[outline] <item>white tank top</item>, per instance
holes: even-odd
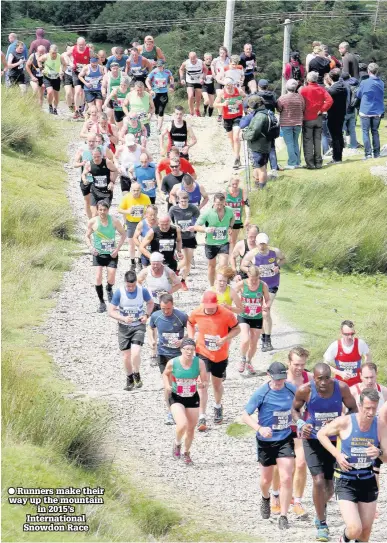
[[[140,162],[140,156],[142,153],[141,146],[137,145],[136,150],[132,153],[126,146],[120,155],[119,160],[120,164],[126,169],[135,164],[139,164]]]
[[[197,59],[197,61],[194,65],[189,59],[185,62],[186,72],[186,82],[194,84],[195,83],[199,83],[203,76],[203,62],[201,59]]]
[[[169,292],[171,288],[171,284],[167,276],[165,268],[161,277],[154,277],[151,272],[151,268],[148,269],[148,273],[146,278],[146,282],[148,289],[151,293],[153,299],[155,303],[159,303],[159,296],[165,292]]]

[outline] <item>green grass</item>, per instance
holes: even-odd
[[[36,39],[35,32],[36,28],[42,27],[42,28],[46,29],[53,26],[40,20],[25,17],[23,18],[18,18],[7,24],[8,27],[17,29],[18,39],[26,43],[28,47],[33,40]],[[78,36],[77,33],[65,31],[57,31],[52,33],[47,33],[45,37],[52,43],[58,45],[65,46],[66,42],[75,42]],[[3,35],[2,42],[7,42],[7,35]]]

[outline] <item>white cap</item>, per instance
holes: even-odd
[[[127,134],[125,137],[125,145],[134,145],[136,143],[135,136],[132,134]]]
[[[150,260],[151,264],[153,262],[162,262],[164,261],[164,257],[161,253],[157,252],[155,252],[151,254]]]
[[[257,244],[262,243],[268,244],[269,240],[269,237],[264,233],[259,233],[256,238],[256,242]]]

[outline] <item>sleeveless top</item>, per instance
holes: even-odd
[[[139,144],[133,152],[129,150],[127,146],[125,147],[124,148],[120,155],[119,160],[120,164],[127,170],[130,166],[135,165],[140,163],[140,155],[142,154],[141,147]]]
[[[183,367],[180,362],[180,357],[174,358],[172,362],[173,366],[172,371],[172,392],[182,397],[192,397],[197,391],[197,379],[200,374],[200,361],[198,356],[194,356],[191,366],[188,368]]]
[[[334,389],[332,395],[328,398],[323,398],[318,394],[314,380],[311,380],[311,393],[309,401],[307,403],[307,410],[309,414],[307,421],[308,424],[312,424],[313,427],[311,435],[311,439],[317,439],[317,432],[325,425],[341,415],[342,409],[342,395],[338,381],[334,379]],[[336,440],[336,436],[334,436],[330,439]]]
[[[135,166],[134,170],[136,179],[141,185],[143,194],[145,194],[151,197],[156,197],[156,167],[154,163],[150,163],[147,168],[142,167],[141,164]]]
[[[161,231],[160,227],[156,226],[153,230],[155,234],[151,243],[151,252],[159,252],[163,254],[166,263],[174,261],[174,255],[176,247],[177,228],[173,226],[170,226],[169,230],[166,232]]]
[[[181,190],[187,193],[189,197],[189,203],[194,205],[198,207],[200,204],[202,196],[201,193],[199,184],[195,182],[194,185],[194,190],[190,192],[186,190],[183,181],[180,185]]]
[[[93,233],[93,238],[94,248],[101,254],[109,255],[114,250],[115,246],[115,239],[116,231],[114,226],[112,217],[108,214],[108,223],[105,227],[98,216],[97,223],[97,229]]]
[[[50,79],[58,79],[61,67],[61,61],[60,56],[57,52],[57,55],[55,59],[51,58],[49,54],[44,62],[43,75]]]
[[[91,189],[95,194],[110,195],[112,191],[108,190],[108,185],[110,182],[110,171],[106,163],[106,159],[102,159],[101,164],[98,165],[91,161],[91,168],[90,173],[93,178]]]
[[[359,345],[358,338],[355,337],[352,351],[349,353],[345,353],[342,344],[342,339],[338,340],[338,347],[334,362],[337,369],[341,371],[347,371],[351,373],[352,377],[345,381],[348,385],[348,386],[352,386],[356,384],[361,382],[361,368],[362,358],[359,352]],[[339,380],[343,381],[343,378],[338,375],[334,377]]]
[[[36,53],[34,53],[33,56],[31,68],[31,72],[32,72],[34,76],[38,78],[43,76],[42,69],[39,67],[36,55]]]
[[[85,64],[86,65],[89,64],[90,60],[90,50],[87,46],[83,52],[79,52],[76,46],[74,46],[73,49],[72,53],[73,59],[73,68],[75,73],[79,73],[83,68]]]
[[[149,122],[147,118],[148,113],[150,108],[149,95],[146,93],[141,97],[136,94],[138,93],[131,93],[130,100],[130,111],[137,113],[140,120],[145,124]]]
[[[210,291],[211,290],[216,293],[217,297],[217,301],[219,305],[220,304],[224,303],[230,306],[232,306],[232,300],[230,292],[231,287],[228,284],[224,293],[221,293],[217,291],[215,286],[211,287]]]
[[[137,119],[137,125],[136,127],[132,127],[129,123],[126,125],[127,133],[134,135],[137,144],[141,144],[142,130],[143,126],[141,122]]]
[[[177,127],[172,119],[170,131],[169,129],[168,133],[169,141],[167,150],[170,151],[171,147],[174,146],[178,148],[180,152],[182,148],[186,146],[188,137],[188,129],[186,121],[183,121],[183,126]]]
[[[138,56],[138,61],[136,62],[130,57],[132,56],[129,57],[130,61],[130,72],[132,76],[136,79],[136,77],[139,77],[147,74],[147,69],[142,67],[142,64],[143,56],[141,55]]]
[[[234,213],[234,217],[235,221],[234,224],[242,224],[242,220],[243,198],[243,191],[240,187],[238,195],[239,196],[233,197],[227,189],[226,194],[226,205],[232,208]]]
[[[255,256],[254,263],[259,269],[260,276],[268,286],[270,288],[274,288],[279,286],[280,278],[280,274],[275,274],[273,270],[276,265],[277,267],[277,257],[276,252],[270,249],[266,255],[264,255],[258,252]]]
[[[248,285],[247,280],[243,280],[243,290],[241,295],[241,299],[243,307],[243,312],[239,315],[247,319],[253,319],[255,320],[262,319],[263,288],[263,283],[264,282],[260,281],[257,291],[251,291]]]
[[[108,75],[108,89],[109,95],[114,87],[118,87],[120,85],[122,76],[122,72],[119,72],[119,74],[117,78],[115,78],[113,77],[111,72],[109,70]]]
[[[189,59],[185,61],[186,75],[186,82],[193,84],[199,84],[203,77],[203,62],[201,59],[197,59],[197,61],[194,65]]]
[[[115,111],[120,111],[124,110],[122,108],[124,101],[126,97],[129,92],[129,90],[122,92],[119,87],[117,87],[117,91],[115,96],[112,99],[113,107]]]
[[[146,51],[145,47],[145,43],[142,47],[141,55],[148,60],[152,60],[157,61],[157,50],[156,46],[153,47],[151,51]]]
[[[223,119],[234,119],[238,117],[243,117],[243,101],[239,92],[238,89],[235,88],[232,94],[227,93],[224,88],[223,95],[223,99],[229,102],[228,106],[222,108],[223,112]]]
[[[136,320],[128,324],[119,322],[119,326],[124,326],[133,327],[138,326],[142,324],[139,320],[144,314],[144,304],[143,287],[137,285],[136,290],[136,298],[129,298],[126,293],[125,287],[123,286],[120,287],[120,295],[119,310],[121,315],[126,316],[130,316]]]
[[[146,283],[149,290],[155,303],[159,304],[159,296],[164,293],[169,292],[171,288],[171,284],[168,278],[166,271],[164,266],[163,273],[161,277],[153,277],[150,266],[148,272],[146,279]]]
[[[208,85],[207,86],[213,85],[214,81],[214,76],[212,72],[211,64],[209,65],[205,64],[206,67],[208,71],[204,79],[204,85]]]
[[[89,66],[88,74],[86,74],[84,78],[87,82],[87,83],[91,83],[91,88],[86,90],[96,91],[100,91],[101,90],[103,74],[101,70],[99,65],[95,71],[92,70],[91,66]]]

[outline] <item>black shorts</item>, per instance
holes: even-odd
[[[202,87],[202,92],[205,92],[210,95],[215,95],[215,88],[214,83],[210,83],[212,84],[203,84]]]
[[[205,245],[205,255],[208,260],[211,260],[215,258],[220,254],[228,254],[229,252],[229,244],[228,242],[222,245]]]
[[[212,375],[213,376],[218,378],[222,378],[225,374],[228,363],[228,359],[218,362],[214,362],[203,356],[199,354],[199,358],[204,362],[206,367],[206,371]]]
[[[277,461],[277,458],[281,458],[288,457],[293,458],[295,457],[294,446],[294,441],[291,435],[290,435],[284,439],[277,441],[266,441],[260,440],[256,435],[257,447],[257,458],[259,463],[264,467],[276,465]]]
[[[269,289],[269,293],[276,294],[277,294],[279,287],[270,287]]]
[[[243,223],[234,223],[233,227],[231,228],[234,230],[244,229],[242,228],[244,227]]]
[[[116,122],[122,122],[125,116],[125,113],[122,111],[114,110],[114,117]]]
[[[163,374],[167,364],[169,360],[173,359],[174,357],[169,356],[160,354],[158,354],[158,363],[161,375],[162,374]]]
[[[321,444],[318,439],[303,439],[303,444],[306,463],[312,476],[318,475],[323,473],[326,480],[332,480],[333,478],[334,468],[336,460]],[[337,445],[333,441],[332,444]]]
[[[356,503],[360,502],[369,503],[376,501],[378,497],[378,488],[375,475],[366,479],[357,479],[335,478],[335,492],[337,500],[341,500],[350,501]]]
[[[153,204],[153,206],[156,202],[156,196],[149,196],[148,194],[151,204]]]
[[[142,346],[144,344],[146,327],[144,323],[133,327],[124,325],[119,322],[118,329],[118,336],[119,348],[121,351],[130,350],[133,343],[134,344]]]
[[[80,184],[80,188],[83,195],[84,196],[86,196],[90,194],[91,188],[91,183],[89,183],[86,185],[84,184],[82,180],[81,180]]]
[[[196,237],[191,237],[193,238],[185,238],[187,239],[182,238],[182,247],[183,249],[186,248],[196,249],[197,247],[197,242]]]
[[[132,82],[134,83],[138,81],[142,82],[145,86],[145,82],[147,77],[146,75],[132,75]]]
[[[176,272],[177,270],[178,265],[177,261],[173,258],[170,258],[166,259],[164,254],[165,261],[164,259],[164,264],[169,267],[172,271]]]
[[[63,82],[64,86],[69,86],[74,87],[73,78],[73,76],[66,73],[64,73]]]
[[[43,76],[37,77],[36,75],[37,80],[38,80],[37,82],[39,87],[42,87],[43,85]]]
[[[244,79],[242,85],[249,94],[250,92],[250,88],[249,90],[248,84],[249,82],[254,80],[255,79],[254,74],[245,74]]]
[[[90,103],[96,100],[103,100],[102,94],[100,90],[92,90],[84,88],[85,95],[85,99],[87,103]]]
[[[97,206],[97,203],[102,200],[106,200],[107,201],[111,204],[113,197],[113,192],[111,191],[103,195],[101,194],[95,194],[91,189],[90,194],[91,194],[90,203],[91,206]]]
[[[237,118],[229,119],[223,119],[223,121],[224,127],[227,133],[232,132],[234,126],[240,127],[239,126],[240,122],[242,118],[243,117],[235,117]]]
[[[121,175],[120,178],[121,191],[124,192],[129,192],[131,187],[132,181],[132,179],[126,176]]]
[[[168,93],[156,93],[153,99],[155,110],[156,115],[163,117],[164,115],[164,111],[168,103],[169,98],[168,97]]]
[[[9,81],[11,85],[25,84],[25,75],[23,71],[22,73],[15,75],[10,75],[9,77]]]
[[[51,79],[45,76],[43,76],[43,82],[46,88],[47,89],[51,87],[52,87],[53,90],[59,92],[60,90],[60,85],[61,81],[59,77],[55,79]]]
[[[192,83],[186,82],[186,86],[187,88],[202,89],[202,84],[200,83]]]
[[[116,258],[112,258],[111,255],[99,255],[97,256],[93,255],[93,266],[100,266],[104,267],[115,268],[116,270],[118,263],[118,255]]]
[[[84,83],[78,78],[79,72],[73,72],[72,76],[73,84],[74,88],[76,86],[81,86],[82,90],[84,87]]]
[[[238,315],[238,322],[246,324],[250,326],[250,328],[255,329],[262,329],[263,320],[262,318],[258,319],[252,319],[246,318],[240,315]]]
[[[151,132],[150,127],[150,126],[149,122],[147,122],[145,123],[144,121],[143,125],[146,129],[147,133],[147,137],[150,137]]]
[[[169,404],[170,406],[176,403],[182,404],[184,407],[190,409],[195,408],[199,408],[200,404],[200,400],[199,396],[197,392],[191,397],[182,397],[172,392],[172,393],[169,399]]]

